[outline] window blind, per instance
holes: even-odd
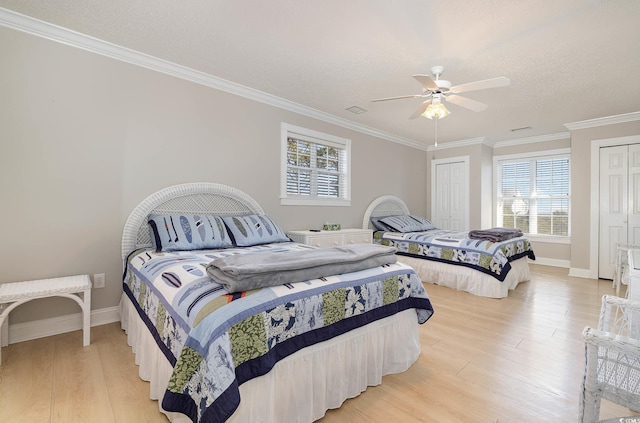
[[[568,155],[561,156],[537,157],[526,159],[518,159],[499,162],[498,183],[498,226],[520,228],[524,233],[557,236],[570,236],[570,160]]]

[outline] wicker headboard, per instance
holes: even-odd
[[[145,199],[136,206],[130,214],[124,226],[122,238],[122,257],[124,263],[129,253],[138,248],[151,247],[151,240],[147,220],[149,214],[205,213],[220,215],[264,214],[262,207],[250,196],[239,190],[225,185],[213,183],[189,183],[168,187],[156,192]]]
[[[365,211],[362,225],[363,229],[375,229],[370,221],[371,217],[398,215],[406,215],[410,214],[409,209],[401,198],[391,195],[386,195],[375,198]]]

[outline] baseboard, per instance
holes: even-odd
[[[549,258],[541,257],[537,257],[535,261],[529,260],[528,262],[531,264],[536,264],[550,266],[555,267],[570,268],[570,263],[568,260],[564,260]]]
[[[594,279],[598,279],[597,275],[594,276],[594,275],[591,269],[575,268],[570,268],[569,275],[569,276],[583,278]]]
[[[584,278],[591,279],[597,279],[597,275],[594,275],[594,272],[590,269],[574,268],[570,266],[570,261],[566,260],[562,260],[542,257],[543,258],[538,257],[535,261],[528,260],[530,264],[535,264],[566,268],[569,269],[568,275],[574,277]]]
[[[2,334],[1,346],[40,338],[79,330],[82,330],[82,313],[76,313],[58,317],[45,319],[29,322],[9,325],[8,332],[8,340],[4,331]],[[91,326],[93,327],[120,321],[120,316],[119,307],[115,306],[91,311]]]

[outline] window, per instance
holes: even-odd
[[[350,205],[350,140],[282,123],[282,137],[281,204],[288,205],[313,205],[346,206]]]
[[[564,237],[570,236],[570,160],[569,153],[563,150],[543,155],[504,159],[497,159],[497,226],[519,228],[525,234]]]

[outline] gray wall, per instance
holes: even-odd
[[[470,155],[470,227],[485,227],[493,222],[491,215],[491,170],[493,156],[566,147],[572,148],[572,244],[533,243],[538,256],[570,261],[572,268],[589,269],[589,208],[575,205],[590,204],[590,140],[640,134],[640,121],[574,131],[569,140],[492,149],[482,144],[426,152],[370,136],[295,113],[6,28],[0,27],[0,94],[0,128],[2,151],[0,156],[1,234],[5,241],[0,247],[0,283],[65,275],[107,273],[107,288],[93,291],[93,310],[117,306],[121,293],[120,237],[124,221],[134,206],[151,193],[177,183],[209,181],[230,185],[249,193],[286,230],[317,227],[326,221],[340,222],[345,227],[359,227],[366,206],[378,195],[393,194],[404,199],[413,213],[430,216],[430,159]],[[352,139],[352,207],[315,207],[281,206],[279,202],[280,155],[280,126],[282,122]],[[25,304],[11,314],[12,324],[79,312],[75,304],[65,299],[47,299]]]
[[[233,186],[254,197],[285,230],[319,227],[326,221],[340,222],[344,227],[360,227],[364,210],[375,197],[385,194],[402,196],[416,213],[426,214],[426,152],[397,144],[257,102],[23,33],[0,27],[0,94],[0,128],[2,151],[0,156],[1,232],[4,243],[0,244],[0,283],[77,274],[107,273],[106,288],[93,291],[92,310],[117,306],[121,293],[120,239],[125,219],[136,204],[156,190],[179,183],[209,181]],[[279,202],[280,182],[280,126],[282,122],[352,139],[352,207],[315,207],[281,206]],[[79,312],[76,304],[64,298],[33,301],[17,308],[10,316],[12,324]]]

